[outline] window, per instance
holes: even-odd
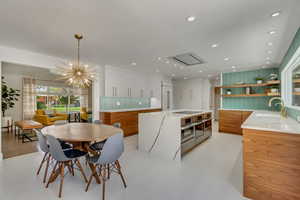
[[[298,49],[290,60],[287,64],[283,70],[281,75],[282,83],[281,88],[282,86],[282,97],[284,102],[287,107],[292,107],[292,108],[300,110],[300,46]]]
[[[300,65],[299,63],[298,67],[295,68],[292,72],[293,87],[292,88],[293,92],[292,99],[292,106],[299,106],[300,108]]]
[[[80,111],[80,107],[87,107],[88,97],[87,91],[83,89],[73,89],[68,87],[60,86],[53,86],[45,85],[45,83],[36,86],[36,103],[37,109],[50,110],[56,110],[57,112],[61,112],[63,113],[71,111]]]

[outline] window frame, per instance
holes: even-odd
[[[282,98],[284,102],[286,107],[298,110],[300,110],[300,106],[296,106],[292,105],[293,91],[293,80],[292,76],[293,74],[293,70],[297,68],[300,64],[300,45],[290,60],[282,71],[281,74],[281,88]]]

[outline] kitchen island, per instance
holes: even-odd
[[[146,113],[139,114],[139,130],[138,147],[140,151],[146,152],[154,156],[170,160],[180,161],[182,156],[204,141],[212,135],[212,114],[210,111],[188,110],[175,110],[173,111],[169,111]]]

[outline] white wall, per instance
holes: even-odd
[[[210,90],[211,86],[209,80],[200,78],[194,78],[196,79],[180,80],[174,80],[173,83],[174,109],[200,109],[207,110],[209,109],[210,101]]]

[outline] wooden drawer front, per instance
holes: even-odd
[[[299,200],[299,197],[292,194],[287,195],[287,194],[280,191],[277,191],[267,187],[264,185],[249,184],[244,188],[244,196],[254,200]]]
[[[242,134],[241,123],[242,125],[241,119],[242,121],[242,116],[241,111],[234,111],[220,110],[219,117],[219,130],[220,132],[224,132],[233,133]]]
[[[300,137],[295,138],[293,134],[288,134],[262,133],[258,134],[246,132],[243,139],[244,143],[244,153],[247,159],[252,160],[261,160],[273,162],[273,163],[298,166],[300,167]],[[281,162],[284,160],[284,163]]]
[[[252,111],[242,111],[242,124],[252,113]]]
[[[265,200],[265,199],[272,200],[293,200],[300,199],[300,136],[295,134],[278,133],[247,129],[243,129],[243,149],[244,171],[244,195],[252,199]]]
[[[274,191],[279,191],[288,195],[299,195],[300,200],[300,167],[296,168],[287,167],[283,165],[262,161],[256,161],[252,160],[244,164],[245,180],[247,183],[257,187],[264,186],[268,187]]]
[[[119,113],[113,116],[112,119],[112,123],[118,122],[121,123],[121,126],[127,126],[136,125],[138,122],[138,116],[137,112],[129,112],[127,113]]]
[[[122,128],[124,132],[125,137],[126,136],[129,136],[135,134],[139,133],[138,132],[138,126],[134,125],[132,126],[127,126],[123,128]]]

